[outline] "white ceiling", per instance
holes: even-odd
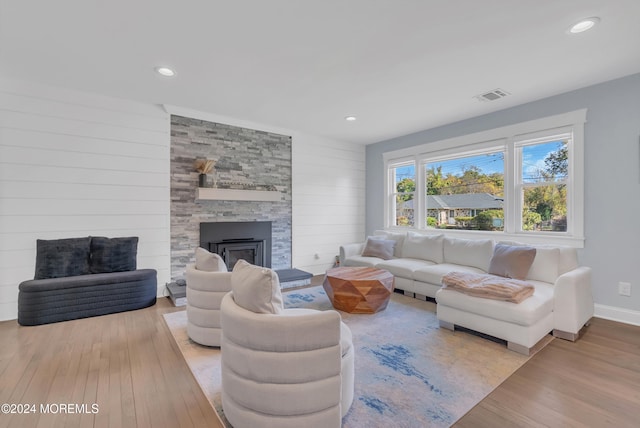
[[[42,83],[157,104],[167,104],[363,144],[375,142],[502,109],[615,78],[640,72],[640,0],[222,0],[0,0],[0,76]],[[568,26],[589,15],[601,17],[600,26],[580,35],[567,35]],[[479,102],[474,96],[500,87],[513,95],[495,102]],[[159,77],[152,71],[156,65],[169,65],[179,73],[173,80]],[[346,115],[357,115],[357,122],[345,122]]]

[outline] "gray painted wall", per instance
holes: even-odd
[[[596,304],[632,310],[640,312],[640,73],[622,78],[467,120],[370,145],[366,148],[366,234],[383,227],[383,192],[384,186],[383,153],[390,151],[468,134],[584,108],[588,109],[585,131],[585,248],[579,252],[581,264],[592,267],[594,296]],[[618,281],[631,282],[632,297],[618,296]]]

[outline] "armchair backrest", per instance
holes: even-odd
[[[186,270],[187,294],[190,289],[205,291],[212,291],[227,292],[231,290],[231,272],[223,271],[204,271],[195,269],[195,264],[188,264]]]
[[[252,312],[237,305],[231,292],[224,297],[221,305],[223,329],[226,338],[239,346],[256,351],[277,352],[289,352],[312,351],[317,349],[338,347],[337,356],[338,365],[340,358],[340,315],[335,311],[320,311],[300,309],[286,309],[280,314],[260,314]]]

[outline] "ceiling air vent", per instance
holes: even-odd
[[[498,88],[492,91],[478,95],[474,97],[480,101],[493,101],[505,97],[510,94],[508,92]]]

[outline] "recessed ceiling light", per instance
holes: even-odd
[[[582,20],[573,25],[568,31],[573,34],[580,33],[588,30],[594,27],[601,19],[597,17],[591,17]]]
[[[345,119],[347,121],[355,121],[357,118],[354,116],[346,116]]]
[[[170,68],[161,66],[155,68],[155,71],[159,74],[166,77],[172,77],[176,75],[176,72]]]

